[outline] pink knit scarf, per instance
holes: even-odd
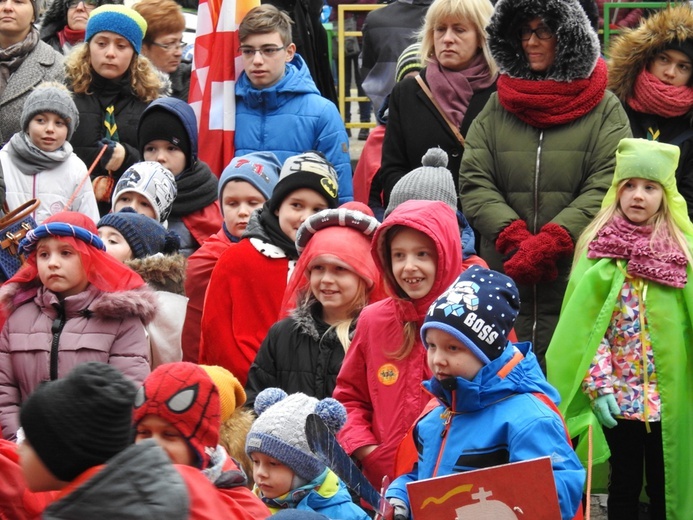
[[[634,224],[622,217],[617,215],[597,232],[597,236],[588,246],[587,256],[592,259],[603,258],[611,258],[628,260],[627,272],[630,276],[639,277],[672,287],[681,288],[686,285],[687,277],[686,271],[687,259],[676,243],[671,238],[667,232],[660,234],[651,245],[652,226],[646,225],[639,226]]]
[[[636,79],[634,84],[632,97],[628,98],[627,102],[630,107],[639,112],[663,116],[668,118],[684,115],[693,108],[693,88],[686,86],[674,86],[665,84],[644,68]]]
[[[436,100],[452,123],[459,127],[461,124],[473,94],[492,85],[496,76],[492,75],[482,53],[478,53],[473,59],[467,68],[461,71],[452,71],[441,66],[436,60],[426,66],[426,80]]]

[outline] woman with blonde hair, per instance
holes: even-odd
[[[143,38],[147,28],[145,20],[135,11],[121,5],[105,5],[93,10],[86,28],[85,43],[73,50],[66,60],[67,84],[74,94],[73,98],[80,114],[80,122],[71,140],[75,153],[88,165],[92,164],[105,143],[108,147],[93,171],[92,177],[105,176],[117,180],[128,167],[142,160],[138,150],[137,127],[141,114],[151,101],[158,97],[161,85],[158,74],[147,58],[140,55]],[[111,210],[111,190],[101,190],[99,185],[94,184],[101,215]]]
[[[472,122],[482,109],[495,89],[497,67],[491,55],[487,44],[485,28],[493,12],[493,6],[489,0],[435,0],[428,9],[420,35],[422,62],[427,64],[418,77],[406,78],[395,86],[389,99],[388,122],[383,146],[382,163],[375,185],[382,186],[383,205],[387,208],[391,191],[398,180],[421,164],[421,157],[432,147],[441,147],[449,156],[449,167],[456,187],[459,168],[464,150],[464,137]]]

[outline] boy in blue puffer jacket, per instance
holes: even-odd
[[[296,53],[296,45],[292,43],[291,20],[288,15],[269,3],[250,10],[239,26],[240,49],[244,70],[237,79],[235,90],[236,97],[235,152],[237,156],[260,151],[272,151],[283,164],[288,157],[311,150],[321,151],[338,172],[339,204],[353,200],[352,172],[348,148],[348,139],[344,125],[335,104],[321,96],[302,57]]]
[[[546,382],[529,342],[513,344],[506,339],[517,317],[520,305],[518,290],[513,281],[503,274],[473,265],[463,273],[430,307],[421,330],[421,338],[427,350],[428,365],[434,375],[423,386],[439,400],[439,405],[419,421],[414,432],[419,448],[418,462],[410,473],[397,478],[389,488],[386,495],[395,508],[395,520],[409,518],[409,504],[406,488],[408,482],[509,463],[550,456],[562,519],[581,518],[581,502],[585,473],[569,442],[561,416],[553,404],[558,401],[558,393]]]

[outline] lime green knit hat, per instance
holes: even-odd
[[[613,205],[616,199],[619,185],[623,180],[631,178],[641,178],[657,182],[663,186],[669,210],[677,227],[687,234],[693,234],[693,225],[689,219],[686,201],[678,191],[676,183],[676,171],[678,166],[680,151],[679,146],[644,139],[626,138],[620,141],[616,153],[616,164],[612,184],[602,202],[602,207]]]

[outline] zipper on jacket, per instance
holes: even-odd
[[[544,134],[542,129],[539,135],[539,142],[538,144],[535,162],[534,187],[534,195],[533,199],[534,203],[534,213],[531,233],[535,235],[538,231],[537,227],[538,225],[539,197],[538,188],[539,190],[539,173],[541,165],[541,156],[543,144],[543,140]]]
[[[52,324],[51,331],[53,335],[52,340],[50,358],[50,380],[52,381],[58,379],[58,358],[59,342],[61,333],[66,321],[64,310],[64,306],[61,304],[54,307],[57,309],[57,315]]]
[[[541,129],[539,136],[539,140],[535,162],[534,187],[534,213],[532,227],[532,234],[536,234],[538,230],[539,194],[539,173],[541,165],[541,156],[543,145],[544,132]],[[536,340],[538,315],[537,289],[536,284],[533,287],[533,301],[532,324],[532,344],[536,346]]]
[[[453,417],[456,414],[452,411],[455,410],[456,393],[454,390],[452,393],[452,402],[450,408],[443,413],[441,417],[445,416],[444,424],[444,428],[441,434],[442,442],[440,447],[438,457],[434,469],[432,477],[437,476],[438,469],[442,458],[447,440],[447,435],[449,431]]]

